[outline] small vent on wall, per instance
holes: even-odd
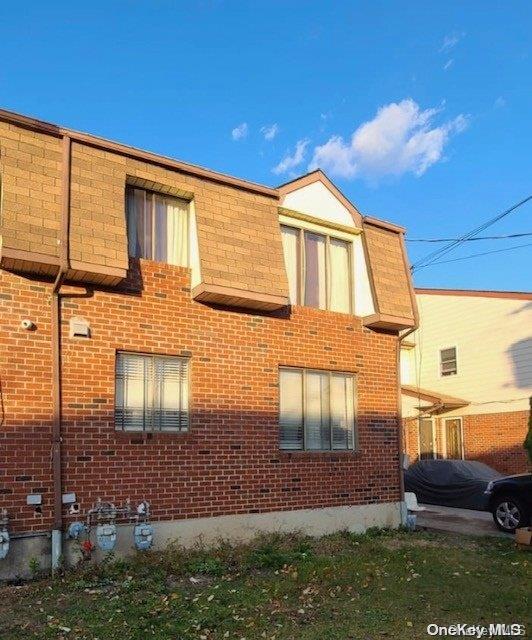
[[[69,324],[69,334],[70,338],[90,338],[91,336],[90,327],[89,323],[86,319],[78,317],[71,317]]]

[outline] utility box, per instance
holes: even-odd
[[[515,541],[522,549],[532,550],[532,527],[524,527],[515,530]]]
[[[97,526],[96,531],[96,535],[97,543],[100,549],[108,552],[113,550],[116,544],[117,532],[116,525],[111,523],[107,524],[102,524]]]

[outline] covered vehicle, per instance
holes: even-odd
[[[487,508],[488,498],[485,492],[490,482],[502,477],[500,473],[483,463],[475,461],[430,459],[431,460],[421,460],[409,467],[404,473],[405,489],[415,493],[419,502],[447,506],[470,509],[483,510]]]

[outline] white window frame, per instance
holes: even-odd
[[[172,355],[121,350],[115,351],[115,367],[114,382],[115,386],[114,399],[114,422],[115,430],[124,433],[169,433],[176,434],[189,432],[191,427],[191,414],[190,410],[191,394],[191,358],[177,355]],[[179,360],[186,363],[186,375],[184,383],[186,386],[187,396],[187,400],[185,408],[187,419],[187,423],[185,428],[168,428],[164,429],[146,428],[144,424],[142,429],[127,429],[122,425],[118,425],[116,417],[117,407],[117,372],[119,356],[134,356],[155,359],[175,360]],[[143,382],[144,388],[144,393],[146,393],[146,378]],[[153,387],[152,394],[155,394],[155,387]],[[153,408],[153,396],[151,402]],[[183,411],[183,407],[179,410]]]
[[[354,293],[354,277],[353,273],[354,257],[353,237],[347,233],[335,232],[331,229],[313,224],[309,225],[298,224],[295,220],[287,220],[280,218],[280,230],[285,227],[298,231],[298,241],[299,253],[298,258],[299,266],[297,288],[297,301],[291,304],[304,307],[305,293],[306,265],[306,258],[304,244],[304,233],[310,233],[323,236],[325,239],[325,283],[326,291],[325,295],[326,305],[324,309],[320,309],[316,307],[309,307],[324,311],[332,311],[335,313],[342,313],[353,315],[355,306]],[[331,239],[341,241],[347,243],[348,253],[348,276],[349,298],[349,311],[345,312],[332,310],[330,308],[330,292],[331,288],[330,275],[330,243]]]
[[[358,421],[357,417],[358,411],[357,377],[355,373],[350,372],[280,365],[278,369],[279,389],[279,399],[281,394],[280,378],[281,370],[302,372],[302,427],[303,437],[302,448],[297,449],[285,448],[281,447],[281,409],[279,401],[279,415],[278,419],[279,429],[279,446],[281,451],[289,453],[315,453],[319,454],[326,453],[353,453],[359,451],[358,432]],[[330,438],[330,443],[331,447],[327,449],[311,449],[306,447],[307,433],[306,435],[305,412],[305,408],[306,400],[305,396],[306,382],[305,378],[307,373],[325,373],[329,375],[329,379],[333,375],[340,375],[352,378],[353,382],[353,424],[352,439],[353,445],[351,448],[337,449],[333,449],[332,425],[328,424],[331,431]],[[330,413],[330,404],[329,406],[329,415]]]
[[[465,458],[464,432],[463,429],[463,418],[460,416],[448,416],[443,418],[442,417],[443,427],[443,447],[445,459],[448,459],[447,441],[447,437],[446,422],[452,420],[458,420],[460,424],[460,432],[461,454],[461,459],[464,460]]]
[[[452,345],[448,346],[440,347],[438,351],[438,360],[439,378],[451,378],[458,375],[458,349],[457,345]],[[456,371],[453,373],[445,375],[442,372],[442,351],[449,349],[455,349],[455,355]]]

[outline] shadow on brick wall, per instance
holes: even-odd
[[[192,410],[190,431],[186,433],[140,433],[115,431],[113,417],[113,398],[106,398],[104,402],[65,408],[62,455],[63,492],[75,492],[82,516],[99,498],[121,504],[128,498],[135,504],[146,498],[152,505],[154,519],[194,518],[240,513],[253,513],[398,501],[399,483],[396,416],[360,413],[357,417],[358,447],[356,451],[284,451],[279,448],[278,416],[276,412],[254,411],[231,408]],[[7,414],[5,428],[0,435],[0,454],[7,462],[0,470],[0,505],[8,508],[12,531],[47,530],[51,527],[52,495],[50,452],[50,424],[13,424]],[[38,511],[26,504],[26,495],[40,493],[44,500]],[[65,511],[66,521],[78,519],[78,515],[68,516]]]

